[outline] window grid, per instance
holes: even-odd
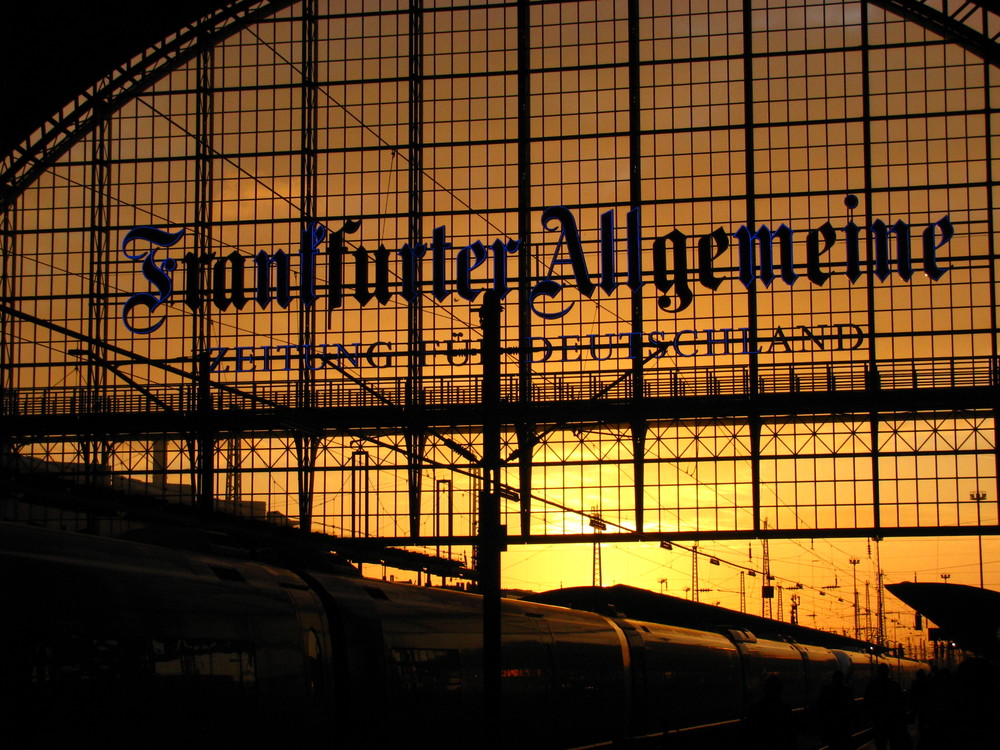
[[[316,342],[324,351],[303,354],[301,303],[269,300],[266,317],[253,297],[254,255],[289,255],[293,297],[303,284],[298,255],[302,226],[303,20],[294,6],[221,42],[212,51],[211,113],[198,112],[199,82],[194,63],[181,67],[109,117],[108,249],[105,312],[112,344],[154,360],[192,364],[195,327],[186,271],[198,214],[198,127],[208,128],[212,262],[237,253],[247,301],[232,288],[199,297],[212,349],[222,352],[216,380],[240,391],[216,390],[213,409],[294,404],[303,371],[313,371],[319,408],[468,407],[455,422],[426,425],[421,495],[426,512],[440,478],[452,480],[461,526],[472,534],[480,469],[468,458],[480,448],[471,410],[480,393],[478,305],[460,296],[454,278],[434,288],[431,242],[442,226],[452,255],[479,239],[488,254],[470,277],[480,291],[493,275],[493,240],[514,243],[521,214],[529,216],[527,289],[546,279],[562,286],[560,294],[535,300],[536,309],[563,317],[526,316],[516,254],[507,259],[503,368],[505,398],[519,403],[518,377],[530,382],[528,405],[564,405],[534,425],[531,533],[586,533],[584,515],[596,506],[623,528],[635,529],[640,498],[646,532],[733,530],[867,527],[877,522],[886,527],[951,524],[994,523],[996,513],[967,503],[970,488],[998,480],[991,442],[958,405],[935,428],[927,415],[859,407],[835,418],[822,411],[827,396],[846,406],[851,392],[996,385],[995,261],[987,240],[997,218],[995,76],[979,59],[923,30],[867,6],[867,46],[863,46],[860,3],[750,3],[748,38],[742,2],[667,3],[639,2],[638,60],[630,60],[628,2],[530,2],[528,70],[518,71],[518,3],[427,3],[423,13],[422,241],[420,394],[407,402],[407,378],[414,378],[399,250],[410,241],[408,183],[415,145],[409,142],[410,28],[407,4],[319,3],[316,119],[317,217],[332,233],[357,218],[361,229],[346,237],[343,304],[331,309],[327,256],[317,269]],[[89,291],[95,148],[84,140],[53,164],[16,202],[14,305],[36,318],[74,330],[84,325]],[[81,362],[63,333],[5,318],[13,358],[3,385],[24,415],[197,408],[196,386],[147,363],[129,365],[129,375],[156,399],[110,377],[99,404],[87,393],[96,365]],[[402,426],[379,424],[323,436],[318,448],[315,524],[337,534],[359,535],[356,450],[367,450],[366,485],[380,504],[366,533],[389,536],[409,534],[410,474]],[[236,502],[233,474],[253,512],[298,519],[295,441],[277,429],[264,435],[233,427],[219,436],[215,496]],[[189,234],[177,249],[159,254],[178,262],[172,303],[131,323],[167,322],[149,335],[131,335],[120,320],[123,305],[147,284],[119,247],[128,229],[149,225]],[[189,448],[172,436],[116,441],[106,471],[182,500],[192,481]],[[711,407],[677,420],[670,398],[812,394],[817,412],[763,425],[754,453],[749,413],[728,424]],[[738,278],[737,229],[793,228],[796,282],[754,280],[751,295]],[[875,220],[908,223],[915,275],[874,280],[866,225]],[[584,296],[557,235],[542,228],[542,211],[561,204],[574,212],[594,291]],[[676,229],[685,234],[691,301],[682,308],[675,256],[657,290],[653,244]],[[641,213],[643,290],[636,324],[626,278],[627,217],[637,197]],[[923,275],[921,233],[947,214],[957,230],[939,259],[947,272],[935,282]],[[635,340],[643,342],[641,396],[654,400],[638,456],[629,423]],[[22,460],[78,464],[79,445],[69,436],[21,446]],[[819,260],[822,286],[806,276],[806,237],[829,221],[838,244]],[[601,289],[601,217],[613,210],[616,269],[611,294]],[[859,281],[846,278],[844,227],[852,221],[863,227]],[[375,290],[380,245],[388,249],[388,301],[356,299]],[[729,246],[702,268],[697,243],[719,229]],[[517,203],[523,166],[527,166],[529,205]],[[360,257],[367,258],[369,290],[357,289]],[[508,454],[524,448],[513,428],[504,437]],[[916,475],[938,477],[947,491],[936,494]],[[645,463],[647,488],[634,489],[638,461]],[[531,111],[526,134],[518,126],[521,105]],[[422,518],[419,534],[437,528],[431,512]],[[632,75],[637,76],[638,105],[628,99]],[[517,528],[520,508],[510,503],[508,523]],[[504,479],[515,491],[520,478],[512,467]],[[530,163],[518,163],[523,138]]]

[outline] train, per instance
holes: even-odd
[[[508,748],[719,747],[734,739],[749,705],[760,697],[765,678],[780,675],[784,701],[797,710],[810,706],[836,669],[844,673],[859,696],[882,656],[759,637],[744,628],[696,629],[509,598],[502,599],[502,698],[497,736],[483,737],[482,599],[474,593],[368,579],[330,557],[311,564],[141,543],[3,522],[0,526],[0,572],[4,605],[0,618],[0,709],[6,731],[33,738],[26,746],[53,747],[85,737],[106,747],[230,747],[245,743],[313,741],[320,736],[326,748],[466,747],[473,745]],[[905,685],[923,665],[902,659],[890,659],[897,678]]]

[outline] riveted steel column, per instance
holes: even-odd
[[[638,0],[628,0],[629,102],[630,205],[635,213],[629,213],[628,241],[638,245],[630,256],[642,258],[640,231],[641,223],[638,219],[638,207],[642,205],[641,174],[641,162],[639,6]],[[635,521],[637,531],[642,532],[644,524],[645,451],[645,439],[648,427],[642,406],[644,395],[644,363],[642,335],[629,336],[632,367],[632,378],[631,406],[633,416],[631,422],[633,465]],[[644,329],[643,302],[640,271],[631,286],[631,331],[640,334]]]
[[[761,470],[760,459],[761,421],[759,411],[760,379],[758,349],[757,308],[756,288],[752,285],[747,289],[747,320],[750,353],[746,394],[751,404],[748,422],[750,445],[752,508],[753,529],[758,532],[761,528]],[[756,224],[755,138],[754,101],[753,36],[752,1],[745,0],[743,11],[743,60],[745,152],[747,227],[752,229]]]
[[[109,157],[110,145],[110,127],[107,119],[103,118],[91,135],[91,164],[89,253],[87,275],[88,288],[87,311],[87,336],[100,341],[108,341],[108,272],[110,257],[110,206],[109,187],[111,178]],[[80,449],[87,482],[98,484],[107,481],[112,445],[110,441],[94,434],[81,441]],[[101,412],[101,397],[105,394],[107,386],[107,368],[90,356],[86,362],[86,380],[78,403],[82,414]],[[96,427],[99,419],[92,422]]]
[[[483,744],[489,747],[499,731],[502,715],[501,654],[501,555],[504,548],[505,531],[501,523],[500,484],[501,458],[501,395],[500,378],[501,356],[501,318],[502,306],[496,291],[491,289],[484,293],[484,302],[480,311],[483,334],[482,357],[483,378],[482,383],[483,446],[482,451],[483,485],[479,506],[479,535],[477,561],[480,589],[483,605]]]
[[[531,225],[531,131],[530,22],[530,5],[528,0],[519,0],[517,8],[518,40],[517,54],[518,168],[518,237],[521,243],[518,259],[518,334],[519,338],[518,399],[521,406],[522,422],[517,426],[520,517],[520,533],[525,536],[530,535],[530,524],[533,457],[532,452],[535,439],[535,426],[531,418],[531,358],[530,354],[531,316],[529,301],[532,274],[530,245]]]
[[[188,258],[188,304],[191,308],[192,328],[191,344],[198,371],[196,398],[197,425],[195,432],[192,469],[194,478],[193,485],[196,503],[203,512],[214,511],[215,449],[216,433],[212,420],[212,397],[208,351],[211,345],[211,305],[208,295],[210,271],[213,254],[212,223],[213,219],[214,105],[214,47],[207,41],[197,59],[194,203],[193,252]]]
[[[310,263],[310,250],[316,243],[313,238],[317,199],[317,82],[318,26],[315,0],[304,0],[302,4],[301,51],[300,146],[301,233],[300,259],[303,264]],[[297,431],[294,436],[297,470],[300,529],[307,533],[311,531],[314,499],[315,469],[320,436]],[[299,339],[300,351],[309,352],[315,343],[315,324],[316,308],[313,300],[307,299],[306,274],[300,274]],[[299,366],[296,399],[296,407],[305,413],[316,407],[315,374],[305,354]]]
[[[0,415],[14,415],[19,411],[15,385],[15,342],[18,338],[15,329],[21,324],[5,310],[14,303],[17,274],[16,252],[17,228],[17,201],[8,199],[9,187],[0,182],[0,302],[4,306],[0,311]],[[7,459],[13,461],[15,442],[6,430],[0,430],[0,467],[5,467]]]
[[[880,378],[877,365],[876,328],[874,274],[871,266],[873,255],[872,233],[865,231],[866,258],[870,268],[866,274],[867,318],[869,337],[866,389],[874,396],[871,401],[874,405],[869,414],[870,428],[870,454],[872,477],[873,526],[877,531],[881,528],[879,443],[879,408],[876,394],[880,389]],[[862,86],[863,87],[862,106],[864,196],[865,227],[871,227],[873,222],[872,204],[873,199],[872,112],[871,106],[869,12],[868,3],[861,3],[861,34]]]
[[[405,407],[408,419],[405,434],[408,475],[408,489],[410,536],[419,537],[423,458],[426,445],[426,434],[423,423],[423,370],[424,360],[422,348],[423,330],[422,322],[421,265],[416,262],[414,285],[416,292],[408,310],[408,368],[405,398]],[[423,219],[422,204],[423,164],[423,0],[411,0],[409,15],[410,66],[409,71],[409,217],[408,240],[413,249],[421,244]]]

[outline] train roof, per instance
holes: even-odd
[[[608,614],[615,614],[632,619],[698,629],[736,629],[749,631],[758,637],[793,640],[798,643],[829,648],[880,653],[886,649],[862,640],[697,602],[624,585],[617,585],[609,587],[577,587],[560,589],[524,596],[525,600]]]

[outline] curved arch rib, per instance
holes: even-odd
[[[51,117],[26,141],[0,162],[0,210],[9,205],[41,174],[70,148],[112,114],[161,79],[197,55],[202,49],[213,46],[235,33],[293,4],[297,0],[236,0],[178,31],[121,66],[76,98],[75,102]]]

